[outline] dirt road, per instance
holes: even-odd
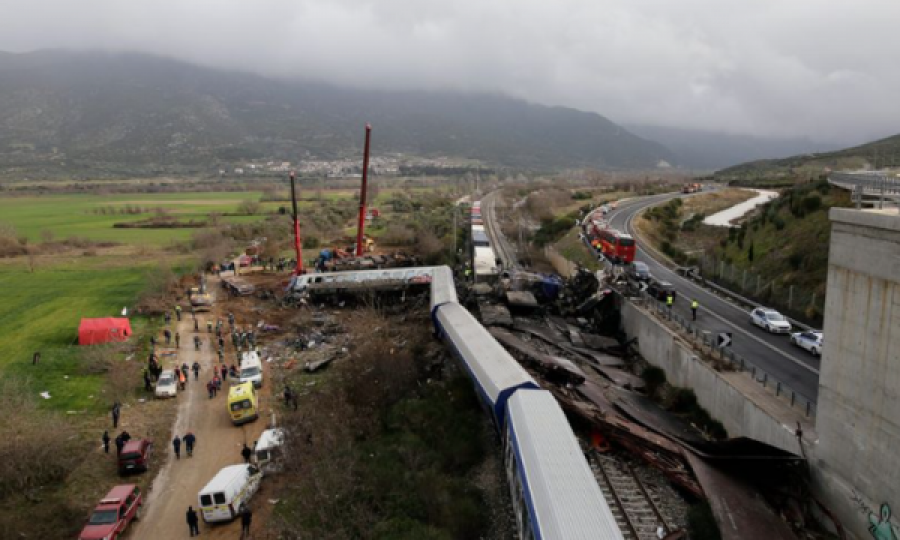
[[[185,391],[178,394],[179,406],[174,432],[180,437],[192,430],[197,439],[193,457],[187,458],[183,444],[180,459],[175,459],[172,441],[157,441],[155,452],[166,452],[167,460],[153,483],[145,503],[143,516],[131,535],[132,540],[150,540],[188,538],[189,534],[185,516],[188,506],[197,507],[197,494],[222,467],[243,462],[240,452],[244,443],[251,447],[265,428],[269,417],[270,403],[261,394],[260,403],[260,419],[240,427],[232,426],[227,408],[228,386],[225,382],[216,398],[209,399],[205,384],[213,377],[212,366],[219,366],[215,346],[215,334],[206,333],[206,320],[214,320],[220,316],[217,311],[197,315],[200,320],[200,335],[204,343],[200,351],[194,351],[193,339],[195,335],[191,314],[186,311],[177,327],[182,338],[178,363],[187,363],[190,367],[197,360],[201,366],[199,381],[195,381],[193,373]],[[240,539],[240,522],[212,525],[204,524],[201,517],[200,528],[202,537],[220,539]],[[260,528],[258,506],[265,504],[258,493],[251,504],[254,515],[254,523],[251,532]],[[225,362],[230,364],[235,357],[230,341],[226,336]],[[218,287],[219,279],[210,279],[209,287]],[[248,324],[239,319],[237,325]]]

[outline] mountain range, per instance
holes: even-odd
[[[0,54],[0,170],[9,173],[144,175],[210,172],[223,164],[264,158],[295,162],[302,159],[332,159],[360,155],[364,123],[373,124],[373,153],[399,153],[423,157],[452,156],[515,168],[545,170],[575,167],[610,169],[654,168],[661,160],[675,161],[674,155],[661,144],[640,138],[602,116],[570,109],[537,105],[503,96],[420,91],[394,92],[338,88],[320,83],[274,80],[254,75],[209,69],[169,59],[133,54],[44,51],[24,54]]]

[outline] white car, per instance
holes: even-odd
[[[790,334],[792,327],[785,317],[775,310],[767,308],[756,308],[751,313],[750,322],[755,325],[766,330],[771,333],[777,333]]]
[[[162,372],[156,384],[155,394],[157,398],[177,397],[178,381],[173,370],[167,369]]]
[[[792,333],[790,340],[792,344],[796,345],[808,351],[814,356],[821,356],[823,349],[823,336],[822,332],[810,331]]]

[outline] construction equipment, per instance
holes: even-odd
[[[214,303],[214,297],[208,290],[206,284],[205,277],[201,277],[200,286],[191,288],[189,291],[189,297],[192,308],[195,312],[206,311],[210,311]]]

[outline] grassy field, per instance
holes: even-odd
[[[169,215],[181,221],[193,220],[200,221],[207,220],[210,213],[236,213],[242,201],[260,201],[261,192],[227,192],[217,193],[199,192],[195,193],[170,193],[99,195],[75,194],[0,198],[0,225],[7,224],[15,227],[17,235],[27,237],[31,243],[40,241],[46,230],[59,240],[75,236],[97,241],[104,241],[135,245],[161,246],[189,239],[198,229],[113,229],[115,223],[140,221],[154,216],[153,212],[138,214],[124,214],[118,213],[128,205],[152,209],[161,208]],[[320,196],[324,201],[356,200],[358,190],[336,189],[311,192],[307,189],[299,194],[306,199],[298,202],[300,209],[311,207],[321,203],[307,198]],[[398,189],[382,189],[368,204],[372,207],[383,206]],[[260,220],[263,216],[223,216],[222,221],[228,223],[239,223]],[[262,212],[273,213],[283,206],[289,206],[289,202],[264,202]],[[117,213],[97,213],[99,209],[116,208]],[[427,192],[430,188],[412,188],[417,192]]]
[[[53,398],[41,402],[50,408],[66,411],[98,411],[110,405],[100,393],[104,380],[102,374],[88,373],[83,356],[84,348],[77,346],[77,330],[81,317],[117,316],[124,306],[130,306],[146,281],[146,273],[153,269],[153,265],[125,266],[106,257],[75,259],[39,268],[33,273],[29,272],[23,262],[0,264],[0,301],[4,307],[0,314],[0,369],[5,374],[24,377],[35,394],[47,390]],[[138,334],[148,323],[146,319],[131,317],[133,330]],[[32,354],[40,350],[42,357],[38,366],[31,366]]]

